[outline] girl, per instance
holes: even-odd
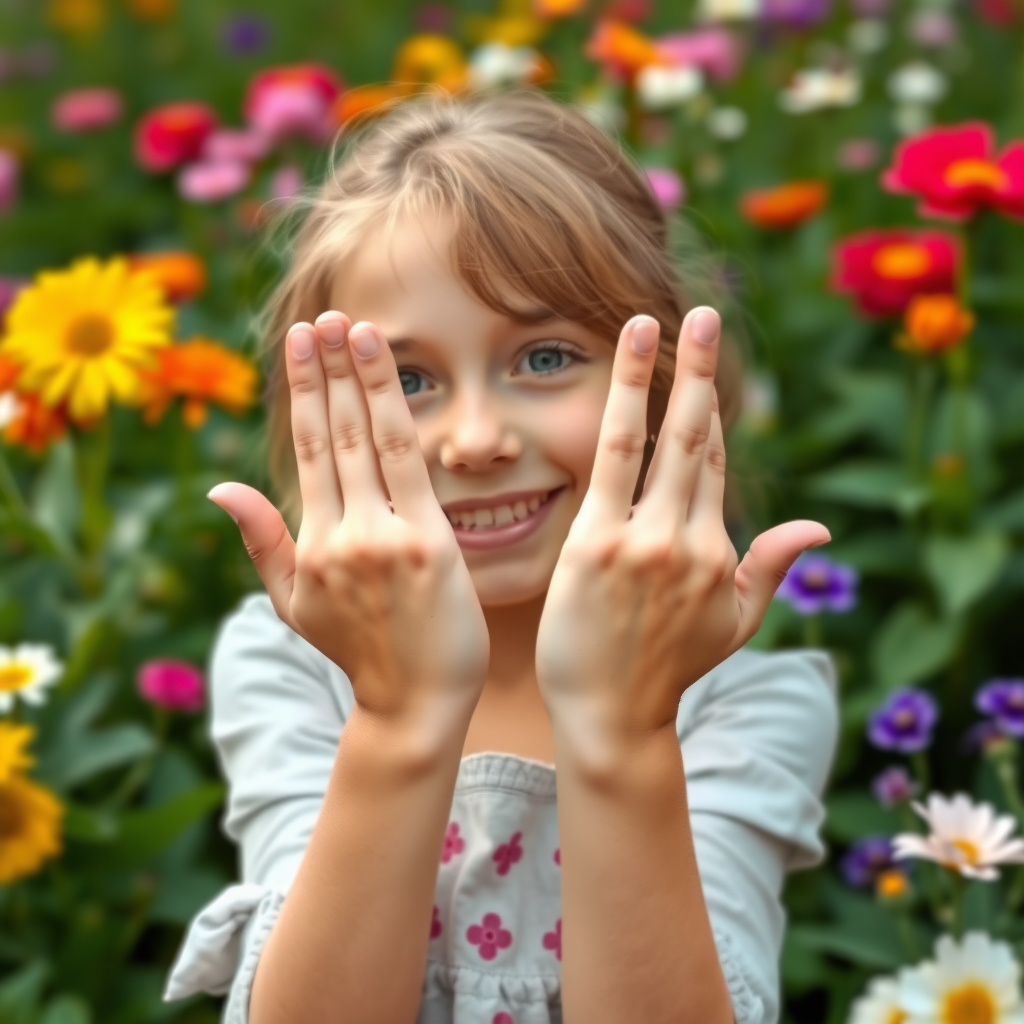
[[[297,239],[292,265],[273,301],[269,338],[277,368],[269,422],[283,514],[253,488],[219,484],[209,496],[235,519],[267,592],[248,597],[222,627],[212,655],[212,736],[231,789],[223,828],[240,845],[243,883],[231,886],[194,918],[164,997],[226,992],[229,1024],[756,1024],[777,1021],[783,873],[820,860],[820,797],[837,733],[832,670],[824,654],[743,651],[793,559],[830,536],[819,523],[794,521],[759,535],[740,564],[723,524],[723,410],[732,407],[736,380],[718,367],[720,319],[708,306],[689,310],[668,253],[666,223],[639,169],[584,116],[533,91],[465,98],[425,95],[399,107],[361,134],[314,200]]]

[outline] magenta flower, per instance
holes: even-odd
[[[669,34],[654,40],[659,53],[677,65],[696,66],[710,78],[721,83],[731,82],[740,71],[744,55],[742,45],[738,37],[719,27],[710,27],[695,31]]]
[[[125,106],[122,94],[115,89],[103,87],[76,89],[64,93],[55,100],[51,108],[51,121],[57,129],[70,133],[89,132],[109,127],[117,123],[123,115]]]
[[[490,912],[485,914],[480,924],[473,924],[467,930],[466,935],[467,939],[472,945],[477,946],[480,957],[485,960],[492,960],[496,958],[499,950],[508,948],[512,944],[513,938],[510,931],[501,927],[502,919],[497,913]]]
[[[439,913],[439,908],[435,905],[433,908],[432,920],[430,930],[430,939],[432,940],[438,937],[443,931]]]
[[[499,845],[492,855],[492,859],[497,865],[497,875],[507,875],[512,865],[518,862],[522,857],[523,852],[519,842],[523,834],[518,830],[511,837],[508,843]]]
[[[199,711],[204,705],[204,680],[202,670],[189,663],[172,659],[158,659],[143,663],[137,675],[137,685],[140,695],[150,703],[169,710],[188,711]]]
[[[675,170],[665,167],[647,167],[645,173],[652,191],[660,207],[666,211],[674,210],[684,202],[686,195],[685,185],[681,177]]]
[[[17,200],[20,171],[19,164],[13,153],[5,149],[0,148],[0,212],[12,207]]]
[[[244,106],[246,119],[257,131],[278,141],[287,136],[302,136],[313,142],[320,142],[330,137],[336,126],[331,114],[331,106],[343,89],[342,81],[333,70],[322,65],[310,63],[266,69],[259,73],[250,84]]]
[[[217,163],[224,162],[252,163],[261,160],[270,151],[272,139],[256,131],[243,129],[216,129],[203,142],[201,161]]]
[[[881,155],[880,147],[875,140],[866,137],[849,139],[842,143],[837,154],[837,162],[842,169],[850,171],[862,171],[874,167],[879,163]]]
[[[492,1024],[515,1024],[514,1019],[511,1014],[505,1011],[499,1011],[492,1019]]]
[[[193,202],[202,203],[216,202],[235,195],[247,186],[251,177],[251,171],[248,165],[235,161],[223,161],[219,162],[203,162],[191,164],[183,168],[178,177],[178,191],[185,198]]]
[[[542,942],[542,947],[555,953],[557,959],[561,961],[562,945],[562,922],[559,918],[555,925],[554,931],[547,932],[543,935]]]
[[[459,834],[460,828],[457,822],[450,822],[445,835],[441,859],[442,863],[447,863],[455,856],[462,852],[465,847],[465,843]]]
[[[873,793],[881,805],[885,807],[891,807],[908,801],[918,794],[920,787],[910,776],[904,767],[898,766],[891,766],[878,775],[871,784]]]

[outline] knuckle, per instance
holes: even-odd
[[[390,376],[386,376],[376,379],[367,379],[363,381],[363,385],[366,391],[375,394],[382,395],[387,393],[391,390],[392,384],[392,380]]]
[[[723,446],[716,444],[709,444],[706,449],[705,456],[708,465],[711,470],[718,474],[724,474],[726,469],[726,452]]]
[[[679,444],[687,455],[693,455],[702,451],[707,442],[709,435],[709,430],[705,427],[685,427],[675,431],[675,436]]]
[[[609,436],[605,444],[605,449],[610,456],[624,461],[630,461],[643,453],[646,435],[628,432],[618,432]]]
[[[376,447],[379,457],[393,462],[398,461],[406,457],[412,449],[412,440],[404,434],[395,433],[383,435],[375,439]]]
[[[301,461],[312,461],[321,455],[327,449],[325,439],[317,433],[311,432],[297,434],[294,439],[294,445],[297,458]]]
[[[298,397],[302,397],[316,392],[319,386],[316,380],[312,379],[301,379],[292,382],[290,389],[292,395]]]
[[[366,433],[365,429],[354,423],[343,423],[334,428],[333,435],[334,450],[340,453],[351,452],[360,446],[365,439]]]

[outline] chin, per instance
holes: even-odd
[[[542,571],[521,565],[510,565],[505,567],[479,568],[471,571],[471,575],[481,607],[498,607],[524,604],[543,596],[547,591],[554,568],[553,564]]]

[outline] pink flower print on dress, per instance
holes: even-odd
[[[457,822],[450,822],[445,836],[441,859],[441,863],[447,863],[455,856],[462,852],[465,847],[465,843],[459,834],[460,830],[459,826]]]
[[[556,923],[554,931],[545,933],[542,940],[542,945],[546,949],[554,952],[558,960],[561,960],[562,938],[561,934],[562,930],[562,923],[560,918]]]
[[[481,923],[472,925],[467,929],[466,936],[468,941],[472,944],[479,947],[478,952],[483,960],[494,960],[499,950],[507,948],[512,944],[513,938],[510,931],[501,927],[501,917],[496,913],[490,912],[485,914]]]
[[[515,1024],[514,1019],[511,1014],[505,1011],[501,1011],[493,1016],[492,1024]]]
[[[442,924],[439,915],[439,908],[435,905],[433,909],[432,919],[430,931],[430,939],[432,940],[440,936],[442,929]]]
[[[499,845],[492,855],[492,859],[498,865],[497,873],[502,876],[507,875],[512,865],[518,862],[522,857],[523,852],[520,843],[522,832],[517,830],[511,837],[508,843]]]
[[[556,864],[560,867],[560,848],[556,848],[553,855],[553,859]]]

